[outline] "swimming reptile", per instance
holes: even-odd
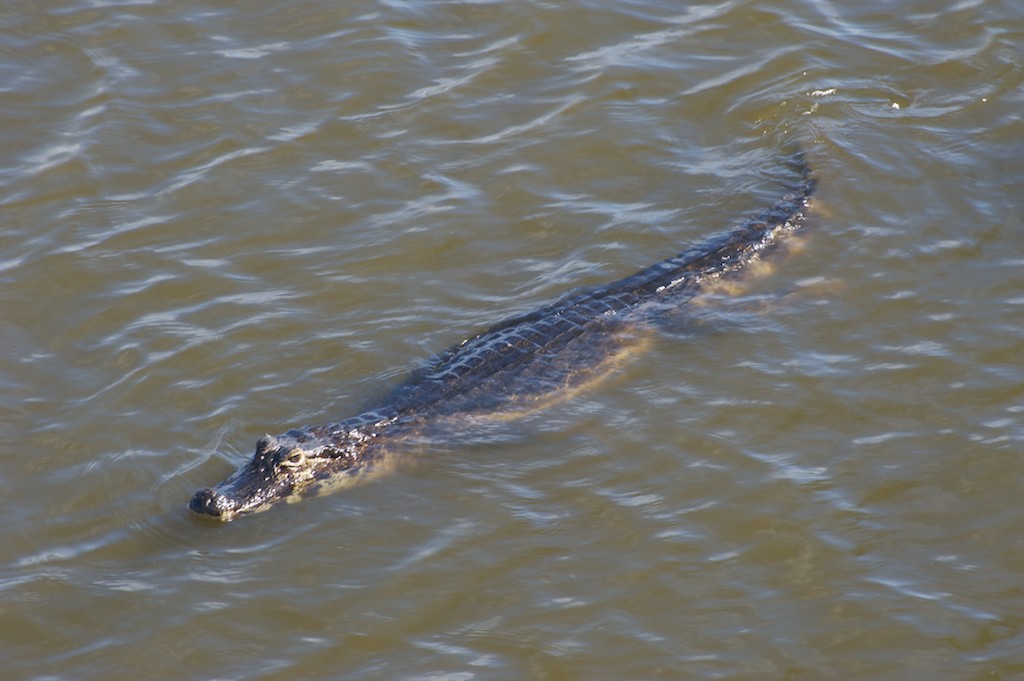
[[[253,458],[220,485],[198,491],[188,505],[192,511],[225,520],[265,509],[279,501],[293,501],[341,488],[369,474],[391,468],[394,454],[429,432],[454,432],[480,419],[505,419],[538,410],[557,399],[567,397],[608,372],[641,343],[643,329],[658,310],[669,304],[676,306],[760,261],[763,255],[804,222],[808,201],[816,183],[801,153],[790,161],[801,177],[792,192],[731,231],[613,283],[579,290],[528,314],[509,318],[445,351],[390,392],[373,408],[338,423],[292,429],[281,435],[259,438]]]

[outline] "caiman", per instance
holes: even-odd
[[[570,395],[614,369],[623,357],[636,350],[651,319],[668,306],[678,306],[720,282],[728,282],[757,262],[785,236],[801,228],[816,183],[801,153],[795,154],[790,162],[801,178],[782,199],[723,234],[613,283],[578,290],[530,313],[511,317],[443,352],[381,399],[376,407],[337,423],[293,429],[279,436],[266,435],[258,440],[254,457],[220,485],[198,491],[188,505],[192,511],[225,520],[265,509],[279,501],[292,501],[333,491],[369,474],[389,469],[396,453],[408,448],[425,433],[455,432],[477,421],[495,418],[504,419],[532,412]]]

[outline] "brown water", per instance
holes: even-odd
[[[0,479],[0,665],[5,679],[414,679],[423,681],[629,679],[1024,679],[1024,51],[1024,5],[1007,0],[886,2],[402,2],[134,2],[5,2],[0,12],[0,433],[5,444]],[[439,350],[505,316],[543,304],[570,288],[618,278],[722,230],[775,199],[790,178],[781,158],[802,144],[821,184],[804,247],[730,303],[702,309],[670,328],[620,374],[570,403],[441,452],[376,483],[226,524],[209,523],[185,510],[195,489],[219,481],[249,454],[259,434],[347,417]]]

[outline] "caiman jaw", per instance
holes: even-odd
[[[237,479],[230,479],[217,487],[205,488],[198,491],[189,502],[189,509],[196,513],[223,521],[229,521],[241,515],[255,513],[266,509],[278,502],[295,500],[300,497],[292,485],[285,481],[280,481],[275,485],[260,487],[245,484],[239,485]]]
[[[226,521],[230,520],[238,514],[238,504],[229,497],[221,493],[214,488],[205,488],[200,490],[194,495],[189,504],[189,508],[194,512]]]

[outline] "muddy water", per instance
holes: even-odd
[[[909,679],[1012,679],[1024,676],[1024,510],[1024,260],[1023,10],[1012,2],[847,3],[788,0],[767,3],[575,2],[131,2],[8,2],[0,12],[0,310],[0,421],[5,463],[0,470],[0,662],[8,679]],[[574,287],[615,279],[726,228],[775,199],[789,178],[782,156],[799,143],[820,178],[814,214],[802,247],[730,300],[686,312],[615,376],[569,403],[423,457],[382,481],[224,525],[191,516],[185,506],[195,489],[219,481],[248,455],[260,434],[349,416],[434,353],[509,314],[531,309]]]

